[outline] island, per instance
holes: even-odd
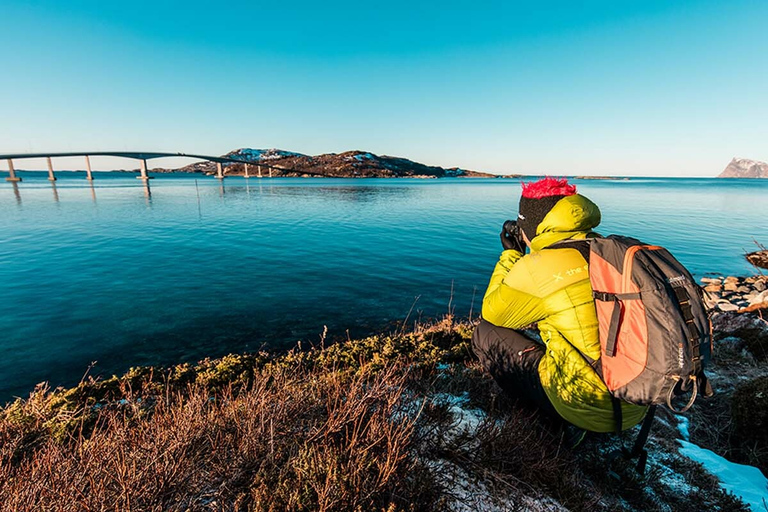
[[[768,178],[768,163],[742,158],[734,157],[721,174],[718,175],[718,178]]]
[[[489,173],[463,169],[457,167],[445,168],[438,166],[431,166],[400,157],[378,155],[363,151],[349,151],[341,153],[331,153],[312,156],[294,152],[275,149],[258,149],[242,148],[226,153],[225,157],[249,162],[249,174],[255,176],[261,174],[265,176],[278,177],[358,177],[362,178],[379,177],[443,178],[448,177],[477,178],[495,178],[500,176]],[[177,169],[154,168],[150,171],[154,173],[174,173],[178,172],[201,173],[212,175],[217,172],[216,163],[207,161],[194,163]],[[222,168],[225,176],[241,176],[245,174],[245,164],[235,163],[225,163]]]

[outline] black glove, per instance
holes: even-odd
[[[503,225],[500,237],[502,245],[505,250],[515,250],[524,254],[525,253],[526,245],[523,239],[521,231],[516,221],[508,220]]]

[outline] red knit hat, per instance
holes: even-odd
[[[565,178],[560,179],[547,177],[532,183],[521,183],[522,187],[522,196],[527,198],[538,199],[546,197],[557,196],[563,197],[577,194],[575,185],[568,184]]]
[[[565,178],[560,179],[547,177],[532,183],[522,183],[522,193],[519,208],[518,224],[530,241],[536,236],[538,226],[547,214],[561,198],[577,194],[576,187],[568,183]]]

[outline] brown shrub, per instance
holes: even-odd
[[[669,502],[677,509],[740,509],[731,497],[698,486],[696,496],[674,494],[656,480],[658,469],[651,468],[646,479],[613,467],[629,479],[619,484],[607,477],[606,452],[612,442],[610,436],[589,439],[574,453],[563,447],[563,431],[516,406],[470,356],[469,344],[472,324],[455,322],[450,317],[436,324],[418,327],[412,332],[381,335],[306,351],[295,350],[283,355],[265,354],[235,355],[162,370],[141,367],[103,381],[88,378],[72,389],[51,390],[42,385],[28,397],[0,409],[0,511],[53,510],[191,510],[368,510],[375,511],[469,509],[471,495],[485,493],[483,504],[498,500],[505,509],[526,510],[532,502],[520,497],[553,497],[571,510],[656,509]],[[459,425],[458,409],[477,413],[469,428]]]
[[[7,418],[0,423],[0,510],[189,510],[212,509],[245,510],[341,510],[428,509],[431,498],[428,480],[408,453],[418,413],[402,401],[407,371],[394,367],[377,375],[346,377],[341,373],[321,374],[303,371],[254,375],[252,388],[239,394],[228,390],[213,394],[198,383],[183,391],[154,397],[153,403],[133,401],[101,408],[89,436],[76,432],[62,442],[48,436],[35,423],[19,424]],[[42,392],[23,404],[30,413],[45,396]]]

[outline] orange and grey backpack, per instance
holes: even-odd
[[[667,405],[674,413],[682,413],[689,409],[698,395],[711,396],[713,392],[704,372],[712,353],[711,326],[700,288],[686,268],[663,247],[646,244],[634,238],[612,235],[606,237],[561,242],[558,247],[571,246],[579,250],[589,262],[589,271],[599,326],[601,359],[590,362],[612,395],[617,432],[621,431],[621,401],[650,407],[633,450],[621,450],[626,458],[639,457],[638,470],[643,470],[647,456],[644,446],[657,405]],[[680,410],[673,405],[673,399],[690,392],[688,402]]]

